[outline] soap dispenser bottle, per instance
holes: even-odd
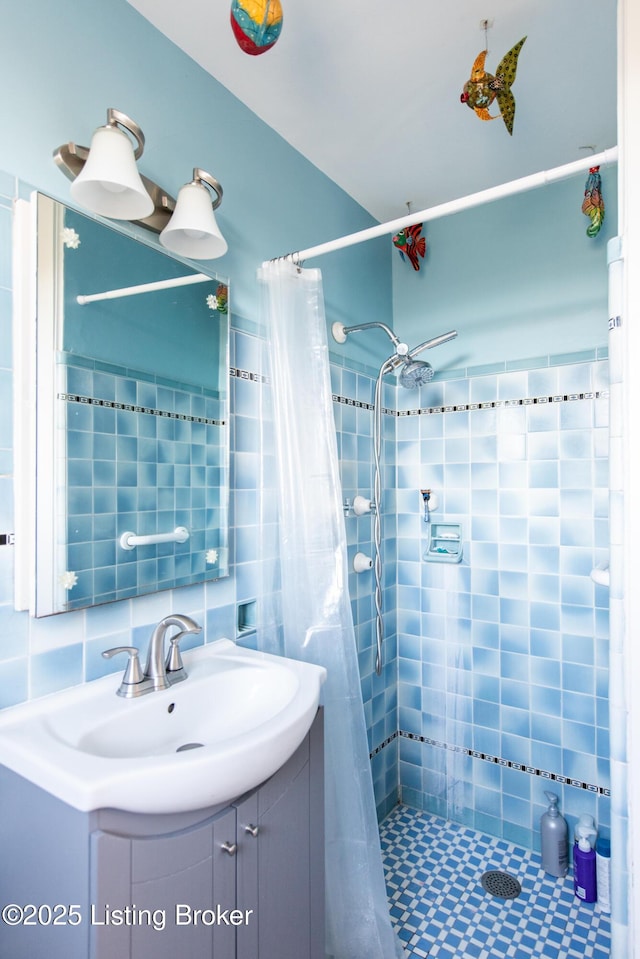
[[[592,848],[595,848],[597,837],[597,829],[596,829],[593,816],[586,814],[581,814],[575,828],[574,837],[574,843],[578,845],[580,838],[586,838],[589,842]]]
[[[541,848],[542,868],[549,874],[555,877],[564,877],[568,870],[568,829],[566,821],[560,814],[558,808],[558,795],[545,790],[545,795],[550,803],[546,813],[541,818]]]

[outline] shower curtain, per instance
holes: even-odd
[[[262,593],[258,605],[259,647],[324,666],[329,674],[322,694],[325,710],[325,770],[327,955],[336,959],[391,959],[404,954],[390,923],[383,872],[347,576],[347,556],[320,270],[300,269],[287,260],[265,264],[258,274],[261,285],[270,384],[262,396],[271,398],[273,414],[273,444],[266,443],[263,464],[261,533]],[[276,455],[268,455],[272,444]]]

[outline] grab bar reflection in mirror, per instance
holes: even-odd
[[[172,532],[161,534],[138,535],[131,531],[124,532],[120,538],[120,546],[124,549],[131,550],[139,546],[143,546],[169,542],[184,543],[189,539],[189,532],[187,528],[180,526],[175,528]]]

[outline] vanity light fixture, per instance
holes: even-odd
[[[199,168],[194,169],[193,180],[180,189],[177,201],[160,186],[139,173],[136,163],[144,151],[145,138],[138,124],[122,112],[109,108],[107,112],[107,124],[95,130],[90,149],[70,142],[56,149],[53,156],[58,168],[73,182],[70,191],[73,199],[79,204],[100,215],[115,219],[130,220],[161,236],[159,241],[170,251],[197,260],[213,259],[223,255],[228,247],[220,231],[213,212],[221,204],[223,188],[214,177]],[[204,184],[212,188],[216,195],[214,201]],[[135,151],[131,140],[121,127],[136,140]]]
[[[153,212],[154,204],[141,179],[136,163],[144,149],[144,136],[139,126],[125,114],[110,108],[107,112],[107,123],[95,131],[86,160],[81,170],[74,180],[70,190],[73,199],[93,212],[116,219],[135,220],[148,216]],[[120,127],[132,135],[136,141],[135,152],[130,138]]]
[[[215,219],[214,210],[218,208],[222,199],[222,187],[216,179],[200,168],[194,168],[192,181],[180,188],[174,212],[169,222],[160,235],[160,241],[163,246],[173,252],[186,257],[196,259],[212,259],[223,255],[228,248]],[[207,187],[211,187],[217,196],[213,201]]]

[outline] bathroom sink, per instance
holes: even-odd
[[[108,807],[143,813],[172,813],[226,803],[267,779],[294,753],[308,731],[315,716],[326,672],[322,667],[248,650],[224,639],[182,654],[188,679],[165,690],[130,700],[115,695],[121,679],[120,673],[0,712],[0,763],[83,812]]]

